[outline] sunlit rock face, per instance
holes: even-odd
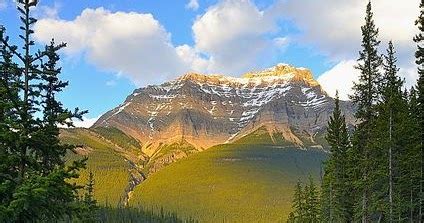
[[[262,71],[245,73],[241,78],[237,78],[221,75],[207,75],[195,73],[188,73],[173,81],[167,82],[160,85],[149,86],[135,90],[120,106],[106,113],[97,121],[93,127],[114,127],[119,129],[141,141],[143,145],[143,151],[147,154],[155,154],[160,146],[184,142],[192,145],[198,150],[203,150],[218,144],[235,142],[259,129],[266,129],[275,142],[283,140],[288,143],[299,148],[316,147],[325,147],[323,140],[327,122],[333,110],[334,100],[326,94],[308,69],[302,68],[297,68],[284,64],[279,65]],[[342,102],[341,106],[348,123],[354,123],[353,108],[350,102]]]

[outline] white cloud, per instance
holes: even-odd
[[[66,42],[69,46],[63,50],[68,55],[77,57],[84,56],[87,61],[102,70],[119,73],[130,79],[138,86],[159,83],[173,78],[189,71],[208,73],[214,73],[239,74],[256,67],[263,61],[264,55],[271,57],[277,53],[277,49],[283,50],[287,43],[287,39],[282,36],[275,38],[271,36],[276,29],[276,20],[271,17],[267,10],[260,11],[251,0],[223,0],[207,9],[205,13],[197,17],[192,27],[195,42],[193,46],[188,45],[174,46],[171,41],[171,35],[152,15],[132,12],[112,12],[102,8],[83,10],[79,16],[72,20],[59,19],[54,10],[38,22],[35,27],[35,36],[39,42],[48,43],[53,36],[57,42]]]
[[[361,72],[353,67],[358,64],[356,60],[348,60],[346,61],[342,61],[329,70],[322,74],[317,80],[325,91],[332,97],[336,97],[335,96],[337,90],[339,92],[339,96],[341,100],[349,100],[349,95],[354,94],[352,89],[354,82],[358,82],[360,73]],[[401,78],[405,80],[404,88],[409,89],[415,84],[418,77],[417,69],[415,65],[412,65],[407,68],[401,68],[398,74]]]
[[[179,56],[176,48],[171,44],[170,35],[151,14],[117,12],[113,13],[102,8],[96,9],[86,9],[77,17],[73,20],[69,21],[51,18],[42,19],[35,25],[35,36],[37,40],[46,43],[53,37],[58,41],[68,42],[68,46],[64,51],[69,55],[73,55],[80,56],[82,52],[88,61],[100,68],[108,71],[119,72],[131,80],[137,85],[144,85],[148,83],[159,83],[179,75],[187,70],[191,65],[186,63]]]
[[[198,72],[207,71],[209,66],[210,62],[208,59],[204,58],[201,57],[199,52],[198,52],[193,48],[188,45],[184,44],[186,45],[178,46],[176,49],[179,56],[185,63],[190,65],[191,69],[191,71]]]
[[[360,26],[364,24],[365,10],[368,1],[334,0],[290,0],[280,2],[277,12],[294,21],[303,33],[303,40],[312,43],[335,60],[343,60],[357,57],[357,53],[360,47],[361,35]],[[375,23],[380,30],[380,38],[382,41],[382,47],[386,47],[389,40],[392,40],[399,50],[401,63],[407,62],[411,60],[411,53],[414,46],[412,39],[417,32],[414,22],[419,14],[419,0],[410,0],[406,1],[392,0],[372,0]]]
[[[358,55],[358,52],[361,48],[361,33],[360,28],[364,23],[366,5],[369,1],[333,0],[290,0],[286,1],[282,1],[274,7],[274,13],[282,15],[294,22],[302,32],[297,41],[312,44],[323,53],[328,55],[330,59],[338,64],[334,67],[320,76],[318,80],[324,88],[330,95],[334,96],[335,90],[338,89],[342,99],[347,99],[347,94],[351,93],[352,81],[357,79],[358,71],[352,68]],[[380,53],[386,53],[385,49],[388,41],[392,40],[395,46],[399,63],[400,70],[399,75],[405,79],[407,89],[415,84],[417,77],[416,67],[414,64],[414,51],[416,47],[412,40],[414,36],[418,31],[414,24],[415,19],[419,16],[419,0],[397,1],[399,0],[373,0],[372,3],[375,23],[380,32],[379,38],[382,42],[380,46]]]
[[[198,10],[199,6],[198,0],[189,0],[189,1],[186,6],[187,9],[190,9],[195,11]]]
[[[75,128],[89,128],[102,116],[100,116],[93,118],[89,118],[85,116],[82,117],[83,120],[73,120],[74,129]],[[68,126],[64,125],[60,125],[57,127],[62,128],[68,128]]]
[[[347,98],[348,90],[343,93],[341,87],[344,83],[349,90],[356,72],[351,66],[357,56],[361,39],[360,27],[363,23],[366,1],[336,0],[282,0],[268,8],[260,9],[250,0],[221,0],[196,18],[192,27],[194,42],[193,46],[188,45],[174,46],[171,41],[171,35],[152,15],[132,12],[111,12],[102,8],[86,9],[77,17],[70,21],[59,19],[54,11],[36,25],[36,38],[42,42],[48,42],[52,36],[57,40],[67,42],[69,47],[64,51],[69,55],[79,56],[84,55],[86,59],[100,69],[119,73],[128,78],[138,85],[159,83],[176,77],[188,71],[194,71],[208,73],[222,73],[236,75],[252,69],[260,68],[269,58],[273,58],[293,42],[313,44],[315,48],[328,55],[331,61],[338,64],[320,77],[320,81],[330,94],[335,93],[334,86],[338,87],[343,98]],[[382,48],[386,47],[388,39],[393,39],[398,52],[401,70],[409,85],[415,81],[416,75],[413,64],[413,52],[415,48],[412,38],[416,32],[414,25],[415,18],[418,14],[418,0],[403,1],[391,0],[373,0],[376,23],[381,30]],[[282,15],[293,22],[302,31],[300,36],[285,36],[280,34],[277,24]],[[197,1],[191,1],[185,6],[194,10],[198,7]]]
[[[224,0],[211,7],[202,15],[197,18],[192,28],[194,35],[196,51],[205,54],[209,57],[210,63],[208,67],[208,72],[240,73],[255,66],[259,56],[264,53],[273,46],[273,40],[265,36],[276,30],[275,21],[268,16],[267,11],[261,11],[249,0]]]
[[[352,92],[353,83],[358,81],[359,73],[360,72],[353,67],[358,63],[354,60],[350,60],[346,61],[342,61],[328,71],[322,74],[317,80],[325,91],[332,97],[335,97],[336,91],[338,91],[341,100],[348,100],[349,96]]]
[[[77,120],[73,121],[74,126],[78,128],[89,128],[101,117],[100,116],[93,118],[83,117],[83,120],[81,121]]]

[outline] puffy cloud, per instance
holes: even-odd
[[[349,96],[352,92],[353,83],[358,81],[359,71],[353,67],[357,64],[355,60],[349,60],[347,61],[342,61],[336,65],[331,69],[320,76],[317,80],[323,88],[331,97],[335,97],[336,91],[338,91],[341,100],[348,100]]]
[[[364,24],[365,10],[368,1],[334,0],[289,0],[287,1],[281,1],[274,8],[274,13],[279,13],[295,23],[301,31],[301,36],[297,41],[312,44],[318,49],[329,56],[329,59],[338,64],[331,69],[320,76],[318,80],[324,88],[333,97],[337,88],[342,99],[347,100],[347,95],[351,93],[352,81],[357,81],[358,71],[352,68],[361,46],[361,35],[360,26]],[[383,41],[380,46],[381,53],[385,53],[385,49],[388,41],[392,40],[394,42],[398,57],[400,70],[399,75],[405,79],[407,89],[416,83],[417,76],[416,67],[414,64],[414,55],[415,45],[412,40],[414,36],[418,31],[414,24],[415,19],[419,16],[419,0],[400,1],[396,0],[373,0],[372,3],[375,23],[380,32],[379,39]]]
[[[58,41],[68,42],[68,46],[65,50],[66,54],[77,55],[84,53],[88,61],[102,69],[115,72],[120,72],[138,85],[143,85],[147,83],[157,83],[179,75],[191,66],[187,64],[179,56],[176,49],[172,44],[170,40],[170,35],[151,14],[117,12],[113,13],[102,8],[95,9],[85,9],[78,17],[71,21],[49,18],[43,19],[38,22],[35,27],[35,37],[40,41],[46,43],[53,37]]]
[[[186,6],[187,9],[190,9],[196,11],[199,7],[199,5],[198,0],[189,0],[189,1]]]
[[[343,60],[337,64],[332,68],[326,72],[319,76],[318,81],[322,87],[331,97],[335,97],[336,91],[340,92],[339,93],[340,100],[349,100],[349,95],[353,94],[352,88],[355,82],[359,80],[360,71],[353,67],[357,64],[357,60]],[[406,68],[401,68],[398,74],[401,78],[405,80],[404,88],[410,89],[416,82],[418,75],[416,66],[412,64]]]
[[[35,28],[35,37],[42,42],[48,42],[52,36],[57,40],[67,42],[69,47],[64,51],[70,55],[85,55],[85,59],[100,69],[120,73],[130,79],[139,86],[149,83],[157,83],[174,78],[184,72],[191,71],[214,73],[239,74],[248,70],[261,67],[268,58],[273,58],[293,42],[313,44],[315,48],[328,55],[331,61],[338,64],[320,77],[320,81],[330,94],[336,91],[330,87],[339,86],[330,83],[345,83],[353,80],[355,71],[351,66],[360,48],[361,35],[360,28],[363,22],[366,1],[336,0],[282,0],[267,8],[261,10],[250,0],[221,0],[196,18],[192,27],[194,41],[194,45],[173,46],[170,35],[152,15],[132,12],[111,12],[102,8],[86,9],[75,20],[60,20],[54,10],[45,13],[52,15],[39,21]],[[416,32],[413,21],[418,14],[418,0],[403,1],[391,0],[375,0],[373,3],[376,23],[380,28],[383,49],[389,39],[393,39],[398,52],[401,70],[409,86],[415,81],[416,75],[413,64],[413,52],[415,47],[412,38]],[[290,36],[282,36],[277,24],[281,16],[292,21],[294,25],[302,31],[300,35]],[[191,0],[186,7],[194,9],[198,7],[197,1]],[[349,92],[339,92],[345,100]],[[351,83],[345,89],[350,89]]]
[[[90,128],[100,117],[100,116],[93,118],[89,118],[85,116],[82,117],[82,121],[80,120],[73,120],[73,124],[75,128]],[[57,127],[62,128],[68,128],[68,126],[66,125],[60,125]]]
[[[206,71],[209,70],[210,60],[206,58],[201,57],[199,52],[197,52],[194,48],[186,44],[181,46],[176,47],[177,53],[182,60],[188,65],[191,67],[191,71],[198,72]]]
[[[260,55],[273,46],[273,42],[271,38],[267,38],[267,35],[271,33],[276,29],[274,20],[268,15],[267,11],[261,11],[249,0],[224,0],[211,7],[202,15],[197,18],[192,28],[193,30],[195,42],[195,49],[199,52],[209,56],[210,63],[208,68],[210,72],[240,73],[247,69],[252,68]]]
[[[276,20],[271,17],[267,10],[261,11],[249,0],[223,0],[207,9],[205,13],[197,17],[192,27],[195,42],[193,46],[186,45],[174,46],[171,41],[170,34],[165,29],[152,15],[132,12],[112,12],[102,8],[83,10],[79,16],[72,20],[62,20],[57,17],[57,11],[46,7],[44,11],[47,15],[35,25],[35,36],[41,43],[48,43],[53,36],[58,41],[68,42],[68,47],[64,51],[67,55],[76,56],[84,55],[87,61],[102,70],[120,73],[133,81],[136,85],[141,86],[146,84],[158,83],[171,79],[188,71],[238,74],[260,65],[260,56],[277,53],[276,48],[283,50],[287,45],[288,39],[281,36],[273,39],[272,35],[276,28]]]
[[[288,1],[281,1],[277,11],[286,17],[294,21],[297,26],[303,31],[303,40],[313,43],[335,60],[349,59],[357,56],[357,52],[360,47],[361,35],[360,26],[364,24],[365,8],[368,1],[334,0],[290,0]],[[375,23],[380,30],[380,38],[383,40],[382,47],[386,47],[389,40],[393,40],[398,49],[402,63],[408,63],[411,58],[411,53],[414,46],[412,39],[417,32],[414,22],[419,14],[419,0],[400,1],[396,0],[372,0]]]
[[[82,121],[78,120],[74,120],[73,123],[75,127],[80,128],[90,128],[100,117],[100,116],[93,118],[89,118],[84,116]]]

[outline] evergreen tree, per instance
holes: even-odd
[[[61,69],[56,67],[59,57],[56,52],[65,46],[65,44],[56,45],[52,43],[44,49],[34,54],[32,52],[35,44],[31,37],[34,32],[31,28],[37,21],[29,15],[37,1],[19,0],[17,3],[21,21],[23,34],[19,36],[23,42],[21,49],[11,44],[3,26],[0,30],[0,48],[1,52],[0,63],[0,185],[0,222],[21,222],[56,221],[67,216],[71,216],[80,210],[77,200],[77,191],[80,187],[68,181],[78,177],[78,170],[85,167],[85,160],[78,161],[66,166],[63,157],[67,151],[73,150],[73,146],[60,144],[58,139],[59,133],[58,124],[72,126],[71,118],[81,118],[84,112],[66,110],[56,98],[56,94],[61,91],[68,84],[57,79]]]
[[[398,202],[395,206],[395,214],[400,222],[401,221],[419,222],[419,217],[420,183],[420,155],[421,157],[420,149],[419,126],[419,121],[417,116],[419,108],[416,91],[413,87],[408,95],[406,95],[408,99],[408,118],[401,122],[403,127],[406,129],[403,137],[399,138],[404,141],[398,152],[399,165],[398,170],[395,169],[399,176],[396,176],[395,183],[396,188],[395,193]],[[396,141],[398,137],[395,137]]]
[[[304,192],[305,204],[305,222],[307,222],[314,223],[319,222],[319,213],[320,213],[319,209],[320,203],[319,198],[319,194],[314,182],[311,176],[309,176],[309,184],[305,186]]]
[[[321,221],[331,223],[336,222],[335,219],[335,212],[334,214],[336,207],[335,203],[334,182],[334,159],[331,158],[331,153],[330,156],[328,160],[324,162],[324,174],[323,179],[321,185]]]
[[[304,222],[306,218],[305,208],[305,195],[300,180],[299,180],[296,185],[295,188],[294,196],[292,204],[293,204],[292,208],[295,210],[290,214],[293,215],[296,222]]]
[[[84,207],[84,211],[79,219],[83,222],[96,222],[100,219],[98,219],[97,210],[98,212],[97,202],[94,197],[94,175],[90,170],[88,181],[85,187],[85,193],[82,200]]]
[[[329,120],[326,139],[330,146],[330,155],[325,164],[325,170],[322,188],[323,219],[327,222],[350,222],[353,217],[353,198],[351,193],[353,188],[350,181],[349,170],[350,169],[349,162],[349,156],[348,152],[350,148],[350,143],[348,131],[345,120],[345,118],[341,111],[338,95],[336,95],[335,106],[333,113]]]
[[[384,221],[393,222],[396,214],[394,212],[397,207],[402,202],[394,196],[401,194],[400,179],[399,173],[402,171],[404,176],[412,177],[402,165],[402,159],[410,157],[404,157],[407,154],[409,130],[408,121],[409,117],[407,97],[402,91],[403,82],[398,76],[398,69],[396,65],[397,60],[395,56],[395,51],[392,42],[389,42],[389,46],[385,57],[384,70],[384,78],[380,89],[381,95],[381,100],[377,105],[378,116],[376,119],[376,126],[373,134],[374,142],[376,149],[375,164],[374,181],[376,186],[373,191],[374,209]]]
[[[423,189],[424,177],[424,118],[424,1],[421,0],[420,7],[420,13],[419,17],[416,22],[418,26],[420,32],[415,36],[414,40],[416,43],[418,48],[415,54],[416,58],[416,63],[418,66],[419,79],[418,80],[416,90],[417,88],[417,105],[418,107],[417,119],[419,127],[417,134],[418,134],[419,144],[420,159],[419,168],[420,173],[419,192],[419,221],[422,222],[424,221],[424,212],[423,208],[424,204],[424,193]]]
[[[378,53],[378,46],[381,42],[377,40],[379,32],[374,23],[371,2],[369,2],[366,9],[365,25],[361,26],[362,34],[362,49],[359,53],[358,65],[356,67],[360,72],[359,80],[353,87],[354,93],[351,97],[353,103],[356,105],[357,109],[355,116],[359,122],[355,130],[353,140],[354,148],[354,152],[357,156],[355,161],[358,165],[354,172],[356,190],[361,196],[356,199],[356,215],[361,221],[365,223],[370,221],[370,209],[371,195],[373,184],[371,175],[374,171],[374,154],[372,134],[375,126],[376,110],[375,106],[379,98],[379,92],[378,88],[381,79],[379,70],[382,64],[382,59]]]
[[[84,196],[84,203],[92,210],[94,210],[96,208],[96,204],[97,202],[94,198],[94,175],[90,170],[89,175],[88,182],[86,185],[86,192]]]
[[[320,222],[320,204],[319,193],[311,176],[309,178],[309,183],[304,188],[299,180],[295,187],[294,197],[292,202],[292,206],[294,210],[289,215],[288,222],[311,223]]]

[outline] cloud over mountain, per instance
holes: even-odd
[[[41,42],[48,43],[52,35],[56,40],[67,42],[68,46],[65,52],[69,55],[84,55],[87,61],[99,69],[121,73],[139,86],[163,82],[189,71],[208,73],[225,73],[237,76],[247,71],[247,69],[264,68],[264,58],[274,58],[278,55],[284,61],[284,50],[292,44],[307,46],[326,56],[328,61],[336,65],[320,79],[323,86],[332,86],[322,81],[330,83],[339,82],[345,83],[351,81],[356,72],[350,66],[357,57],[357,53],[360,49],[361,36],[360,27],[363,23],[366,2],[342,0],[325,0],[321,1],[307,0],[294,0],[278,1],[269,5],[260,7],[250,0],[221,0],[200,13],[194,20],[191,29],[194,43],[177,45],[172,42],[170,32],[151,14],[118,11],[114,12],[101,8],[84,10],[74,20],[62,20],[58,16],[41,19],[35,28],[37,39]],[[417,31],[413,21],[418,15],[419,1],[375,0],[373,4],[376,24],[380,27],[381,53],[383,53],[388,41],[392,39],[398,52],[401,74],[406,80],[408,86],[412,86],[417,78],[413,57],[415,45],[411,40]],[[298,29],[299,33],[286,32],[280,22],[288,22]],[[186,7],[194,10],[198,9],[198,1],[190,0]],[[345,99],[349,92],[340,92]],[[335,89],[325,88],[331,93]],[[352,82],[343,87],[349,87]],[[340,74],[342,69],[344,74]]]
[[[253,2],[246,0],[224,0],[209,8],[195,20],[192,27],[195,45],[191,46],[187,44],[176,46],[172,43],[170,34],[153,15],[133,12],[113,12],[103,8],[91,9],[86,9],[73,20],[65,20],[57,18],[47,18],[41,19],[35,28],[35,36],[39,42],[48,43],[52,36],[58,41],[68,42],[68,47],[64,52],[70,56],[84,54],[87,61],[93,64],[101,70],[119,72],[130,79],[137,85],[141,86],[150,83],[157,83],[174,78],[178,75],[189,71],[230,73],[237,75],[258,64],[258,58],[266,52],[270,53],[274,47],[283,47],[284,37],[273,38],[268,35],[276,29],[276,22],[264,11],[260,11]]]
[[[84,53],[87,60],[101,69],[110,71],[121,72],[138,85],[165,80],[183,71],[185,66],[184,61],[180,58],[170,40],[170,35],[156,19],[150,14],[144,14],[132,12],[127,13],[121,12],[112,12],[102,8],[95,9],[86,9],[77,17],[71,21],[49,18],[40,20],[36,25],[35,30],[35,35],[38,40],[42,42],[48,42],[52,36],[58,41],[68,42],[68,46],[65,50],[66,53],[72,55]]]
[[[320,51],[328,56],[330,60],[337,64],[332,69],[326,72],[319,79],[321,83],[327,91],[334,92],[336,87],[340,88],[342,98],[347,98],[347,92],[341,88],[350,89],[351,84],[350,81],[355,80],[358,73],[352,68],[353,62],[358,56],[358,51],[360,50],[361,38],[360,26],[363,25],[365,16],[365,7],[368,1],[332,0],[324,0],[320,1],[310,0],[291,0],[287,1],[281,1],[276,5],[275,10],[286,19],[293,21],[300,29],[302,33],[297,41],[307,44],[312,44]],[[388,41],[392,40],[398,53],[399,65],[401,68],[400,75],[405,78],[407,87],[411,86],[415,83],[418,76],[415,71],[414,56],[415,45],[412,40],[414,36],[418,31],[414,24],[415,19],[419,16],[419,0],[400,1],[396,0],[376,0],[372,2],[375,22],[380,32],[380,39],[382,42],[380,46],[380,53],[385,53]]]

